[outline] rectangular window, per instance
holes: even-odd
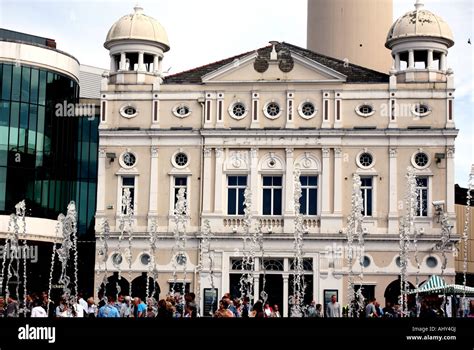
[[[282,214],[282,176],[263,176],[263,200],[262,211],[263,215],[278,215],[278,216]]]
[[[12,92],[11,99],[14,101],[20,101],[21,87],[21,66],[13,66],[13,71],[12,88]]]
[[[185,198],[187,198],[187,177],[175,177],[174,188],[174,199],[173,204],[174,202],[174,207],[176,206],[179,190],[182,188],[184,188],[185,192]]]
[[[224,101],[220,100],[218,102],[218,121],[222,121],[223,117],[223,102]]]
[[[449,121],[452,121],[453,119],[453,102],[454,101],[450,100],[448,102],[448,117]]]
[[[10,100],[11,90],[12,69],[12,65],[5,65],[4,63],[3,67],[2,84],[2,93],[1,95],[2,99],[6,100]]]
[[[373,204],[373,178],[371,177],[361,177],[361,190],[362,194],[363,206],[362,214],[369,217],[372,216]]]
[[[253,102],[253,120],[256,121],[257,121],[258,117],[258,102],[259,101],[255,100]]]
[[[131,208],[134,209],[135,193],[135,177],[123,177],[122,180],[122,189],[121,193],[123,197],[125,190],[125,189],[129,189],[130,193],[130,198]],[[123,202],[122,204],[122,212],[123,214],[127,214],[127,210],[126,205],[125,206]]]
[[[211,119],[211,101],[207,100],[209,101],[206,101],[206,121],[210,121]]]
[[[244,195],[247,184],[247,176],[228,176],[228,210],[227,215],[244,215]]]
[[[426,177],[418,177],[416,181],[417,181],[417,185],[416,189],[417,193],[417,206],[416,215],[420,217],[427,217],[428,215],[428,178]]]
[[[300,200],[300,213],[304,215],[317,215],[317,198],[318,184],[317,186],[318,176],[301,176],[300,178],[302,193]]]
[[[105,122],[106,120],[106,102],[104,101],[102,101],[101,116],[101,122]]]
[[[153,116],[153,121],[156,122],[158,121],[158,101],[154,101]]]
[[[294,101],[290,100],[288,102],[288,120],[291,121],[293,120],[293,102]]]
[[[324,102],[324,120],[329,120],[329,102],[330,101],[326,100]]]
[[[341,102],[342,101],[338,100],[336,102],[336,121],[340,121],[340,106]]]

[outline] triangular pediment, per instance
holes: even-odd
[[[302,82],[315,83],[319,82],[324,83],[340,83],[346,81],[346,76],[320,63],[290,51],[288,56],[284,59],[262,59],[257,52],[236,59],[229,63],[207,74],[202,77],[202,82],[207,84],[214,83],[255,83]]]

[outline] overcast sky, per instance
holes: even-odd
[[[271,40],[285,41],[302,47],[306,46],[307,0],[240,0],[236,1],[214,0],[163,0],[145,1],[139,1],[145,13],[159,20],[165,28],[169,36],[171,51],[165,55],[164,69],[174,73],[205,64],[264,46]],[[56,39],[58,48],[75,56],[81,63],[105,68],[109,68],[109,56],[103,45],[108,29],[118,18],[133,11],[136,0],[68,1],[0,0],[0,27]],[[457,140],[456,159],[456,183],[466,186],[471,163],[474,164],[474,127],[472,105],[474,101],[473,88],[474,69],[473,58],[473,46],[467,43],[469,38],[474,41],[473,28],[474,2],[470,0],[424,0],[425,7],[444,18],[450,25],[454,33],[456,44],[450,51],[447,63],[454,69],[457,89],[455,110],[456,124],[461,131]],[[413,8],[414,0],[394,0],[394,17],[397,18]]]

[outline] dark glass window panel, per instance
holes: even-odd
[[[317,186],[317,176],[309,176],[308,179],[308,185],[313,186]]]
[[[0,167],[0,210],[5,210],[6,198],[6,184],[7,168],[5,167]]]
[[[245,209],[244,200],[245,200],[244,193],[245,192],[244,189],[239,189],[238,194],[238,214],[240,215],[244,215],[244,207]]]
[[[9,142],[9,149],[16,152],[17,150],[18,142],[18,138],[19,118],[20,106],[18,102],[14,102],[11,104],[10,117],[10,121]]]
[[[20,100],[21,86],[21,66],[13,66],[12,88],[11,100],[15,101],[19,101]]]
[[[31,69],[31,73],[30,92],[30,103],[35,104],[39,103],[38,102],[38,98],[39,78],[39,71],[36,69]]]
[[[305,188],[302,189],[302,194],[300,198],[300,213],[305,215],[307,212],[307,189]]]
[[[273,185],[276,186],[281,186],[282,184],[282,177],[278,176],[274,176],[276,177],[273,177]]]
[[[264,178],[263,176],[263,186],[271,186],[272,184],[272,177],[265,176]]]
[[[236,189],[230,188],[228,190],[228,214],[231,215],[235,215],[236,213]]]
[[[44,71],[40,71],[39,86],[39,90],[38,103],[41,105],[45,105],[46,96],[47,76],[46,72]]]
[[[0,102],[0,166],[7,166],[7,150],[9,138],[8,136],[9,132],[9,126],[8,128],[9,123],[10,113],[10,104],[7,102]]]
[[[262,209],[263,215],[271,215],[272,196],[272,192],[271,189],[264,189],[263,192],[263,211]]]
[[[366,216],[372,216],[372,200],[373,198],[372,193],[372,189],[367,189],[367,203],[366,212]]]
[[[317,215],[317,190],[315,189],[309,189],[309,202],[308,215]]]
[[[6,100],[10,100],[11,94],[11,88],[12,70],[12,66],[10,65],[3,65],[2,84],[2,99]]]
[[[282,190],[280,189],[275,189],[274,192],[274,200],[273,215],[281,215],[282,213]]]
[[[134,186],[135,184],[135,178],[133,177],[123,177],[123,186]]]
[[[30,86],[30,79],[31,69],[28,67],[22,67],[22,73],[21,94],[21,101],[24,102],[29,102]]]
[[[228,179],[228,184],[229,186],[233,186],[237,185],[237,176],[229,176]]]
[[[420,177],[416,179],[417,182],[417,186],[422,187],[427,187],[428,185],[428,179],[425,177]]]
[[[175,180],[175,186],[186,186],[187,184],[187,178],[185,177],[176,177]]]
[[[372,185],[372,178],[370,177],[366,177],[368,178],[361,178],[361,185],[364,186],[371,187]]]
[[[238,185],[241,186],[246,186],[247,184],[247,176],[239,176],[238,179]]]
[[[307,186],[308,184],[308,177],[306,176],[300,176],[300,181],[302,186]]]

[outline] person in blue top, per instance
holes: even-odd
[[[107,304],[103,306],[99,309],[98,317],[101,318],[120,318],[119,313],[116,307],[115,306],[115,297],[113,296],[108,296],[108,304]]]

